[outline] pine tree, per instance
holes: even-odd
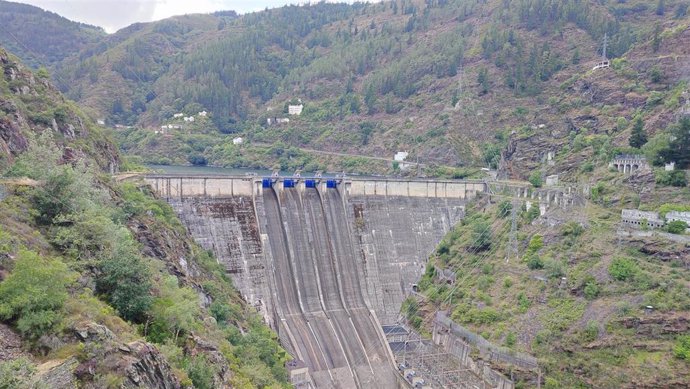
[[[481,68],[478,73],[478,77],[477,80],[480,86],[480,95],[486,94],[489,90],[489,81],[488,72],[486,68]]]
[[[667,148],[659,152],[660,157],[666,162],[675,162],[678,169],[685,169],[690,167],[690,117],[684,117],[680,122],[670,127],[671,138],[672,140]]]
[[[643,146],[643,145],[647,143],[647,135],[644,129],[644,123],[640,117],[636,117],[629,140],[630,147],[639,148]]]
[[[653,52],[656,52],[655,53],[659,50],[662,39],[661,34],[662,31],[661,26],[658,22],[655,27],[653,35],[652,44]]]

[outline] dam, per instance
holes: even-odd
[[[466,201],[489,189],[483,181],[374,179],[231,176],[203,176],[149,175],[144,178],[157,195],[171,204],[196,241],[204,248],[213,251],[247,302],[255,307],[278,334],[282,345],[298,360],[293,363],[302,373],[292,382],[298,387],[335,388],[386,388],[407,387],[398,372],[383,329],[398,322],[401,304],[424,271],[426,260],[441,239],[464,215]]]

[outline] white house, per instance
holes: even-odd
[[[172,116],[175,118],[179,118],[184,116],[184,114],[182,113],[176,113]]]
[[[237,138],[233,138],[233,144],[235,145],[239,145],[243,143],[243,138],[241,137],[235,137]]]
[[[397,161],[403,161],[408,157],[409,153],[405,151],[401,151],[403,152],[397,152],[394,156],[394,160]]]
[[[673,171],[675,168],[675,162],[665,163],[665,171]]]
[[[185,117],[182,119],[186,122],[194,122],[195,120],[194,116],[188,116],[190,117]]]
[[[105,125],[105,121],[102,119],[98,119],[97,122],[98,125]]]
[[[288,114],[291,115],[301,115],[303,108],[303,104],[298,104],[300,105],[289,105],[288,108]]]
[[[200,111],[202,112],[198,112],[198,116],[202,117],[206,117],[207,116],[207,112],[205,111]]]

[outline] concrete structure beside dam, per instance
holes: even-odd
[[[248,303],[254,305],[277,332],[284,346],[298,361],[299,387],[336,388],[385,388],[408,387],[398,373],[383,328],[396,323],[402,302],[423,273],[427,258],[442,238],[464,215],[466,201],[487,190],[483,181],[360,179],[281,177],[257,177],[149,175],[144,178],[157,194],[171,204],[198,243],[215,253]]]

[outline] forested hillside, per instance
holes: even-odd
[[[126,151],[146,157],[149,162],[186,163],[193,160],[228,166],[249,165],[367,170],[367,164],[354,158],[326,159],[298,149],[303,148],[391,157],[394,152],[404,150],[426,164],[495,167],[511,133],[530,135],[531,142],[549,146],[553,131],[567,135],[583,116],[580,105],[589,97],[577,88],[595,81],[629,97],[631,89],[643,101],[653,93],[670,93],[687,77],[687,71],[678,68],[684,49],[668,42],[682,38],[688,26],[687,5],[682,1],[481,1],[471,0],[418,2],[408,0],[376,4],[291,6],[237,17],[232,13],[184,16],[145,25],[136,25],[110,36],[98,50],[91,50],[61,64],[55,75],[70,87],[65,92],[111,124],[136,125],[141,129],[123,135]],[[619,106],[611,115],[631,120],[640,104],[620,98],[602,105]],[[287,102],[301,99],[305,108],[301,116],[290,116],[290,124],[268,125],[266,119],[286,117]],[[179,112],[190,116],[202,110],[210,112],[211,126],[187,125],[172,115]],[[600,58],[605,36],[608,56],[616,61],[615,69],[590,71]],[[630,70],[646,72],[654,68],[664,75],[649,87],[646,77],[634,78]],[[162,137],[152,132],[162,124],[181,125]],[[254,144],[235,148],[230,140],[238,134]],[[524,167],[534,167],[535,154],[517,157],[528,162]],[[652,133],[668,124],[665,120],[649,128]],[[548,128],[547,132],[529,130],[541,124]],[[597,126],[614,126],[603,117]],[[171,147],[188,151],[169,153]]]
[[[678,67],[678,55],[684,55],[682,47],[665,43],[682,35],[688,26],[687,5],[684,1],[578,1],[496,0],[418,1],[406,0],[376,4],[319,4],[301,7],[291,6],[239,16],[232,12],[176,17],[159,22],[133,25],[90,45],[53,67],[54,79],[67,95],[89,109],[90,115],[112,125],[135,125],[138,129],[119,136],[127,152],[143,156],[149,162],[172,163],[206,162],[218,165],[299,168],[326,168],[358,171],[387,169],[353,158],[323,158],[298,148],[392,157],[393,152],[404,150],[428,165],[496,167],[511,133],[530,133],[526,128],[543,124],[550,132],[530,134],[531,142],[548,147],[553,132],[568,134],[580,116],[581,84],[599,80],[627,95],[636,81],[623,67],[645,72],[653,68],[662,74],[651,90],[634,90],[640,99],[675,89],[688,73]],[[286,116],[287,102],[302,100],[305,108],[302,116],[292,116],[289,124],[268,126],[267,120]],[[618,75],[611,78],[612,70],[590,71],[599,58],[605,36],[608,56],[616,60]],[[185,125],[174,113],[194,114],[208,111],[210,120],[206,125]],[[630,120],[640,104],[619,99],[620,109],[612,114]],[[234,148],[230,139],[239,135],[253,144]],[[153,132],[165,123],[175,127],[164,136]],[[667,120],[650,127],[651,133],[665,126]],[[536,156],[527,154],[516,159],[529,160]],[[621,75],[629,80],[616,84]],[[602,120],[597,125],[615,125]],[[470,174],[461,170],[451,174]]]
[[[24,63],[36,69],[42,66],[47,67],[52,67],[66,58],[79,52],[90,45],[95,44],[106,35],[102,28],[72,21],[54,13],[33,6],[2,0],[0,6],[0,44],[23,59]]]
[[[117,172],[121,163],[119,154],[109,137],[50,84],[44,71],[34,74],[0,47],[0,259],[0,386],[8,388],[48,387],[52,388],[217,387],[286,387],[285,361],[290,358],[256,312],[245,305],[225,272],[212,255],[195,244],[167,203],[154,199],[146,186],[119,182],[110,175]]]

